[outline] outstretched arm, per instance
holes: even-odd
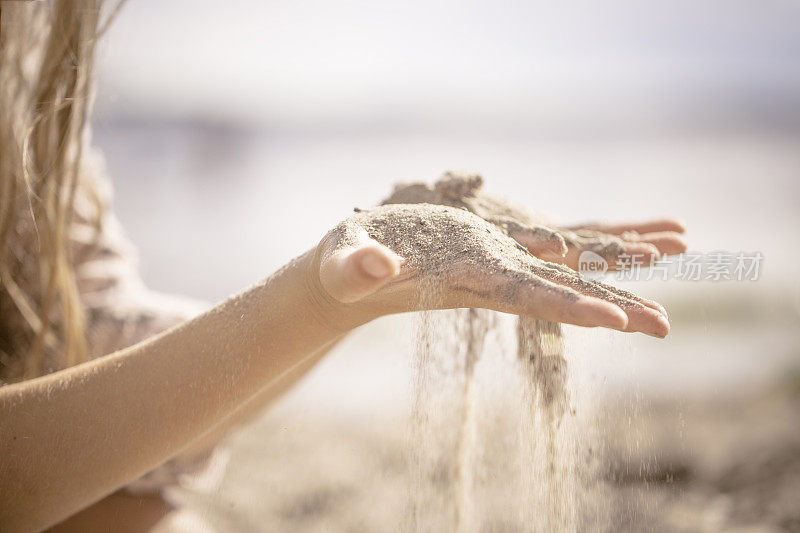
[[[264,388],[297,370],[308,358],[343,333],[332,326],[330,303],[322,300],[309,277],[309,265],[314,256],[309,252],[266,280],[195,319],[150,340],[114,354],[50,375],[0,389],[0,519],[3,531],[38,530],[59,521],[168,459],[220,422]]]
[[[61,520],[175,455],[218,425],[269,387],[278,387],[313,363],[317,353],[353,328],[381,315],[425,308],[483,307],[537,318],[586,326],[600,326],[664,337],[670,328],[660,306],[615,288],[579,278],[570,268],[538,259],[500,229],[472,213],[451,207],[424,204],[381,207],[355,214],[331,231],[314,251],[306,253],[263,282],[194,319],[142,343],[94,361],[33,380],[0,388],[0,524],[9,531],[42,529]]]

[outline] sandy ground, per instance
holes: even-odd
[[[604,495],[600,512],[608,519],[604,529],[618,531],[797,531],[800,527],[800,430],[796,421],[800,406],[800,373],[793,378],[739,398],[708,401],[647,403],[632,418],[629,406],[609,404],[604,409],[609,425],[602,446],[604,457],[601,484]],[[404,527],[410,480],[404,420],[387,417],[382,421],[316,416],[311,413],[284,412],[268,415],[230,440],[231,461],[221,485],[207,492],[183,490],[175,496],[221,531],[395,531]],[[502,498],[487,507],[492,511],[481,519],[480,531],[520,531],[506,519]],[[501,495],[499,483],[494,485],[497,497]]]

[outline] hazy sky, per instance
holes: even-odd
[[[150,109],[177,114],[223,115],[257,121],[351,120],[369,116],[446,118],[465,112],[495,117],[584,114],[609,105],[638,107],[641,112],[686,101],[719,105],[748,101],[797,104],[800,100],[800,2],[749,0],[528,2],[507,0],[488,2],[408,0],[402,2],[293,0],[289,1],[129,0],[112,28],[103,53],[103,89],[100,105],[110,99],[118,111]]]

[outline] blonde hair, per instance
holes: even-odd
[[[76,194],[83,181],[81,175],[85,149],[96,43],[103,30],[100,26],[102,0],[54,0],[47,2],[0,2],[0,196],[0,380],[13,381],[34,377],[82,362],[87,358],[85,314],[79,296],[69,243],[69,234]]]

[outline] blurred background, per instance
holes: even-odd
[[[574,383],[585,383],[610,420],[629,425],[609,438],[609,468],[641,472],[616,488],[640,487],[667,530],[800,529],[800,410],[800,285],[798,281],[800,202],[800,4],[787,0],[496,2],[417,1],[385,2],[134,0],[126,3],[102,47],[94,133],[115,187],[115,210],[138,249],[144,279],[152,288],[216,302],[263,277],[312,246],[355,206],[372,206],[388,194],[396,180],[434,180],[447,168],[482,172],[490,189],[564,222],[676,216],[686,221],[691,251],[764,254],[758,281],[653,281],[627,284],[634,290],[665,303],[674,326],[664,341],[604,332],[567,331]],[[211,521],[233,520],[239,530],[335,530],[395,530],[391,515],[364,508],[364,499],[394,479],[381,461],[392,448],[387,442],[408,410],[414,317],[404,315],[377,320],[354,333],[277,407],[229,440],[232,459],[221,488],[184,489],[180,496]],[[624,518],[631,529],[653,518],[641,510]],[[382,465],[363,469],[366,456]]]

